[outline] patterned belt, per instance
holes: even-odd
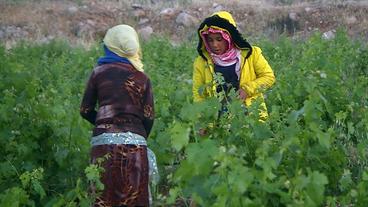
[[[147,146],[146,140],[143,136],[130,132],[122,132],[120,133],[105,133],[92,137],[91,141],[91,145],[93,146],[109,144],[123,144],[142,145]]]

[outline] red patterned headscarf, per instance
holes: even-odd
[[[230,35],[225,31],[217,29],[211,27],[207,30],[202,32],[201,36],[205,45],[206,49],[210,55],[215,64],[222,66],[228,66],[232,65],[236,63],[235,71],[239,79],[240,73],[240,56],[241,58],[240,50],[234,46]],[[207,40],[206,36],[211,33],[217,33],[221,34],[222,38],[226,40],[227,42],[228,47],[226,52],[222,54],[218,55],[212,52],[207,42]]]

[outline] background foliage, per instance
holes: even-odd
[[[334,40],[323,40],[318,33],[304,42],[283,37],[274,42],[263,40],[258,43],[274,70],[278,81],[266,94],[270,117],[265,123],[258,122],[256,107],[244,109],[238,101],[234,101],[229,108],[229,113],[219,119],[217,115],[219,107],[216,97],[199,104],[192,103],[191,90],[191,67],[196,54],[195,43],[184,43],[175,47],[164,39],[154,39],[143,44],[145,68],[153,82],[156,111],[155,125],[148,144],[157,155],[161,177],[160,183],[152,189],[156,206],[189,206],[192,201],[201,206],[331,206],[347,205],[364,206],[368,201],[368,68],[368,47],[360,41],[348,39],[344,32],[338,32]],[[100,170],[98,166],[89,165],[89,140],[91,126],[79,117],[79,105],[86,81],[97,59],[102,53],[99,44],[89,50],[69,46],[67,42],[56,41],[48,44],[39,45],[28,42],[19,44],[10,50],[0,47],[0,89],[1,93],[0,108],[0,206],[89,206],[92,198],[87,193],[89,182],[98,182]],[[202,127],[209,131],[203,138],[197,134]]]

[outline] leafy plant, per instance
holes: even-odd
[[[324,40],[319,33],[304,41],[292,40],[284,36],[277,41],[261,40],[259,44],[276,75],[276,84],[264,94],[270,116],[266,122],[259,122],[258,111],[259,103],[246,108],[237,100],[235,92],[231,92],[227,112],[219,117],[221,95],[199,103],[192,103],[192,63],[196,55],[195,42],[184,42],[180,45],[171,45],[168,40],[157,38],[144,43],[143,50],[145,70],[152,80],[154,93],[156,118],[153,130],[148,140],[148,146],[156,153],[161,180],[153,190],[154,206],[188,206],[192,203],[202,206],[366,206],[368,194],[368,139],[368,81],[365,61],[367,45],[358,40],[350,40],[343,31],[338,31],[335,40]],[[98,45],[89,50],[69,46],[67,42],[56,41],[40,45],[24,42],[9,50],[0,45],[0,90],[2,94],[0,101],[0,164],[0,206],[90,206],[94,198],[88,191],[91,181],[102,190],[102,184],[99,180],[101,169],[97,163],[89,164],[88,159],[90,147],[89,141],[91,126],[79,117],[79,105],[86,81],[102,51]],[[197,133],[202,129],[206,129],[206,134]]]

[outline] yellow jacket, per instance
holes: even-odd
[[[241,72],[239,82],[239,87],[245,91],[248,97],[244,101],[245,105],[249,106],[253,100],[260,98],[264,109],[259,113],[262,118],[267,118],[267,110],[263,98],[262,91],[272,86],[275,81],[275,76],[270,66],[264,57],[260,48],[255,46],[252,46],[243,39],[236,28],[236,24],[231,15],[227,12],[222,11],[216,13],[210,17],[209,17],[203,22],[198,30],[199,33],[211,27],[224,30],[230,34],[235,45],[237,47],[241,50]],[[216,85],[213,78],[214,76],[214,64],[209,54],[206,50],[201,37],[197,49],[200,55],[195,60],[193,66],[193,97],[195,102],[201,101],[208,97],[216,95]]]

